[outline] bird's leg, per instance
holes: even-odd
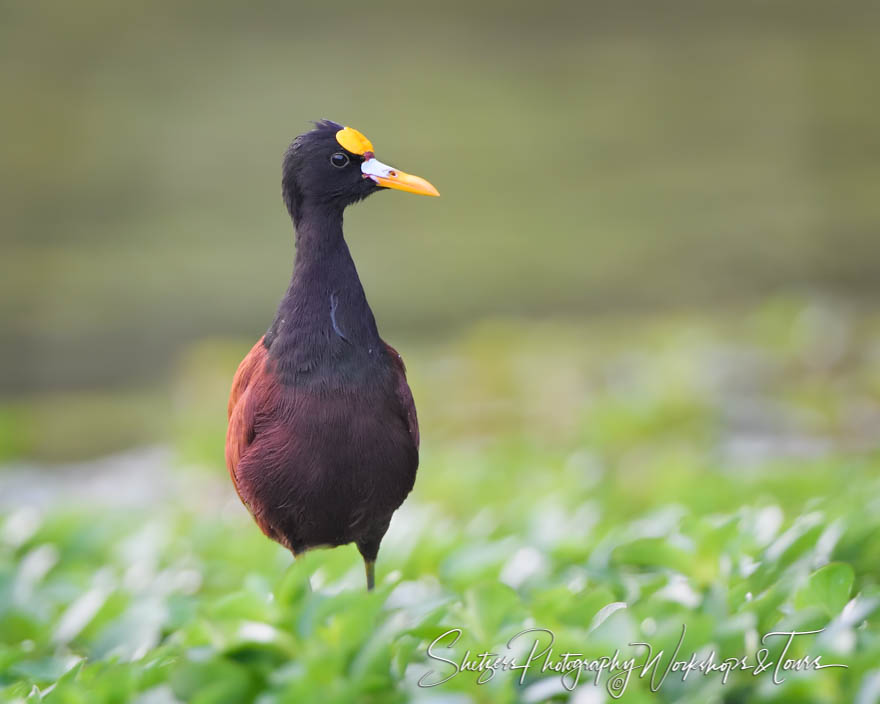
[[[375,578],[374,567],[384,529],[378,538],[373,537],[357,541],[357,547],[364,561],[366,574],[367,586],[367,591],[373,591],[375,583]]]
[[[371,592],[374,588],[374,572],[375,560],[365,560],[365,567],[367,586],[367,590]]]

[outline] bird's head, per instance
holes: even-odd
[[[298,136],[286,151],[283,162],[282,189],[285,202],[295,222],[299,219],[305,209],[310,208],[340,213],[347,206],[383,189],[395,189],[417,194],[439,196],[437,189],[424,179],[404,172],[381,162],[375,158],[373,146],[365,136],[356,130],[328,120],[316,122],[315,129]]]

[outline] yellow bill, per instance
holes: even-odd
[[[365,160],[360,168],[365,178],[370,178],[379,185],[384,187],[422,195],[435,196],[440,195],[436,188],[428,181],[420,177],[404,172],[382,163],[373,157]]]
[[[382,163],[374,157],[373,145],[363,134],[351,127],[345,127],[336,133],[336,141],[349,152],[364,157],[361,168],[364,178],[370,178],[377,184],[384,187],[422,195],[439,196],[437,189],[425,179],[404,172]]]

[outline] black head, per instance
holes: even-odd
[[[364,156],[352,153],[338,143],[336,135],[344,127],[327,119],[316,123],[315,129],[299,136],[293,141],[284,155],[282,173],[282,191],[288,210],[296,222],[304,207],[314,207],[331,211],[341,211],[348,205],[358,201],[381,189],[376,183],[363,177],[360,167],[365,160]]]
[[[285,202],[294,222],[298,222],[304,212],[309,209],[323,212],[329,215],[341,214],[345,207],[358,201],[377,191],[390,188],[428,195],[440,195],[428,182],[385,165],[375,159],[372,145],[360,132],[328,120],[315,122],[315,129],[296,137],[284,155],[282,170],[282,191]]]

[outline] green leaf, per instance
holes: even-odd
[[[828,564],[811,574],[806,583],[798,592],[795,599],[796,608],[820,607],[830,616],[834,616],[840,612],[849,599],[855,577],[853,569],[849,564],[837,562]]]
[[[616,565],[632,565],[642,567],[664,567],[684,573],[689,574],[693,565],[694,559],[693,555],[661,538],[641,538],[619,546],[612,552],[612,559]]]

